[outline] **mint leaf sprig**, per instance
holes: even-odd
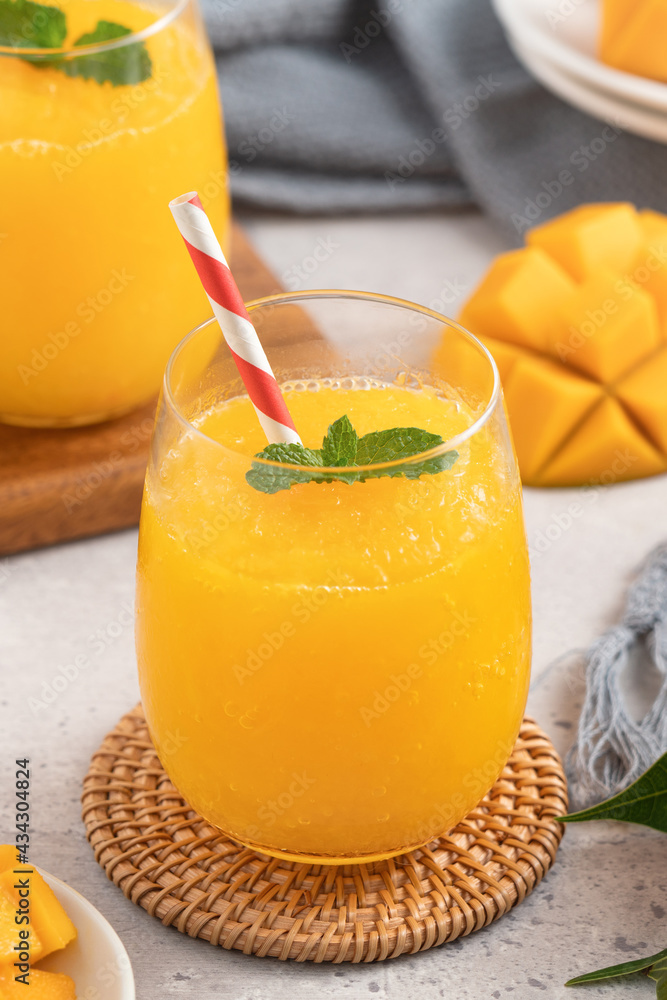
[[[67,59],[60,55],[24,55],[18,57],[38,67],[55,68],[69,76],[95,80],[99,83],[109,82],[114,86],[136,84],[150,78],[152,73],[152,63],[144,42],[137,42],[115,49],[91,53]],[[18,49],[27,48],[57,49],[63,46],[67,33],[66,16],[60,8],[36,3],[31,0],[0,0],[0,45]],[[73,42],[73,47],[80,47],[112,41],[132,33],[131,29],[113,22],[100,20],[92,32],[85,33]]]
[[[416,462],[382,467],[381,463],[397,463],[436,448],[445,442],[439,435],[414,427],[388,429],[358,436],[346,414],[330,425],[320,450],[309,449],[300,444],[270,444],[254,457],[285,465],[283,470],[279,466],[253,462],[252,467],[246,474],[246,480],[254,489],[271,495],[300,483],[340,481],[350,484],[375,478],[403,476],[414,480],[424,474],[436,474],[451,468],[460,455],[454,450]],[[354,467],[379,465],[378,469],[366,468],[356,473]],[[338,468],[345,471],[333,472]]]

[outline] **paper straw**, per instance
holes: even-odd
[[[300,439],[256,331],[250,320],[242,298],[212,227],[196,192],[190,192],[171,201],[169,205],[220,327],[269,443],[301,443]]]

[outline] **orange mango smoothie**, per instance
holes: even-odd
[[[155,465],[147,478],[139,544],[137,646],[143,704],[157,751],[174,784],[196,810],[235,839],[272,854],[334,861],[377,859],[426,842],[456,825],[492,786],[511,752],[525,708],[530,660],[529,573],[518,481],[488,423],[457,447],[459,457],[451,469],[415,479],[386,477],[357,482],[301,483],[271,496],[253,489],[245,480],[251,457],[266,445],[248,397],[235,397],[198,415],[193,429]],[[433,389],[352,379],[283,385],[286,402],[306,446],[318,448],[329,424],[346,413],[359,435],[384,428],[416,426],[450,439],[470,426],[473,418],[465,404]]]
[[[0,182],[4,195],[0,220],[0,299],[4,310],[0,343],[0,420],[31,425],[63,425],[92,422],[132,409],[156,395],[167,358],[183,332],[203,320],[210,310],[195,273],[184,265],[185,252],[166,205],[181,192],[198,187],[223,246],[229,233],[226,159],[213,61],[198,14],[186,0],[167,24],[155,24],[170,8],[112,0],[66,0],[59,4],[67,18],[67,46],[103,19],[137,31],[157,25],[144,41],[152,64],[149,78],[127,86],[70,76],[57,69],[0,52]]]

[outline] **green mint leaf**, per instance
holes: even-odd
[[[118,48],[59,61],[58,68],[71,77],[81,77],[85,79],[94,79],[99,83],[109,82],[114,86],[137,84],[151,77],[152,63],[144,42],[137,42]],[[112,22],[100,20],[93,31],[82,35],[74,43],[75,47],[110,41],[132,33],[130,29]]]
[[[321,452],[323,465],[329,467],[336,467],[351,466],[355,464],[356,458],[358,436],[346,414],[329,426],[326,436],[323,441]]]
[[[424,474],[436,474],[452,467],[459,456],[455,450],[414,463],[373,470],[352,471],[351,467],[406,460],[443,444],[443,439],[438,435],[416,428],[396,428],[368,434],[359,439],[346,414],[330,425],[320,450],[309,449],[300,444],[270,444],[254,457],[277,463],[302,466],[304,470],[275,467],[255,462],[245,476],[249,485],[261,492],[276,493],[298,483],[340,481],[350,484],[372,478],[402,476],[415,479]],[[323,471],[323,467],[329,470],[340,468],[341,472]],[[343,473],[343,467],[351,468]]]
[[[321,453],[307,448],[300,444],[270,444],[255,456],[269,461],[306,467],[303,472],[288,468],[281,469],[275,466],[268,466],[254,461],[251,470],[246,473],[246,481],[256,490],[271,494],[290,488],[294,484],[314,481],[322,481],[325,477],[314,470],[323,465]]]
[[[368,434],[359,439],[356,458],[356,465],[370,465],[388,462],[397,462],[403,459],[408,459],[444,444],[443,440],[440,436],[418,428],[394,428]],[[403,475],[407,478],[418,478],[423,474],[435,474],[450,468],[459,457],[457,451],[451,451],[442,455],[429,458],[421,462],[408,464],[390,469],[380,469],[375,472],[364,471],[361,475],[361,479]]]
[[[66,35],[66,20],[64,12],[56,7],[35,3],[30,0],[0,0],[0,45],[18,48],[57,48],[63,45]]]
[[[607,819],[634,823],[642,825],[667,833],[667,752],[633,784],[613,797],[588,809],[559,818],[561,822],[578,822]]]
[[[576,977],[566,982],[565,986],[574,986],[644,972],[657,982],[657,994],[658,1000],[662,1000],[665,995],[660,993],[661,985],[661,978],[667,986],[667,949],[646,958],[611,966]]]

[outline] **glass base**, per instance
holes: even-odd
[[[232,840],[258,853],[282,860],[299,863],[337,866],[367,864],[380,861],[415,851],[441,836],[445,835],[448,831],[443,831],[435,836],[419,843],[405,846],[382,852],[358,855],[354,854],[342,856],[321,855],[309,853],[303,853],[273,848],[229,834],[225,831],[220,831]]]

